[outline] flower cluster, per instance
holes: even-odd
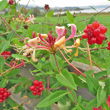
[[[39,82],[38,80],[34,80],[33,84],[30,88],[31,91],[33,91],[33,95],[39,95],[40,97],[42,90],[43,92],[44,87],[43,89],[43,82],[41,81]]]
[[[108,42],[108,46],[107,49],[110,50],[110,42]]]
[[[105,40],[105,34],[107,30],[107,28],[103,25],[98,23],[100,22],[96,21],[94,22],[92,23],[94,24],[89,24],[88,23],[87,28],[84,29],[85,34],[83,35],[82,36],[83,39],[88,39],[88,43],[91,45],[96,43],[100,45],[101,43],[102,45],[104,38]]]
[[[8,56],[12,54],[11,53],[10,51],[5,51],[0,54],[3,56],[6,60]]]
[[[50,8],[48,4],[45,4],[44,8],[46,8],[44,9],[48,11]]]
[[[42,34],[38,33],[37,35],[39,36],[37,38],[34,31],[33,34],[33,39],[27,38],[24,39],[24,43],[27,44],[23,47],[24,49],[24,51],[23,56],[27,56],[27,55],[31,54],[31,57],[34,62],[35,62],[39,61],[35,58],[35,51],[38,50],[45,50],[51,53],[51,54],[55,54],[59,49],[63,49],[66,53],[71,53],[72,51],[73,50],[68,48],[77,48],[77,51],[75,55],[76,57],[78,54],[78,48],[80,44],[80,38],[79,40],[77,39],[74,43],[74,45],[70,46],[65,46],[66,42],[67,41],[75,36],[76,32],[76,26],[73,24],[68,24],[68,26],[71,26],[71,34],[66,40],[66,35],[67,29],[63,26],[56,26],[56,32],[58,36],[57,38],[51,34],[51,31],[49,31],[48,35],[46,34]],[[27,42],[25,41],[28,40]]]
[[[1,87],[0,90],[0,103],[1,103],[11,95],[11,93],[7,91],[7,88],[5,88]]]

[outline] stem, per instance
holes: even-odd
[[[49,75],[47,75],[47,90],[49,93]]]
[[[86,76],[79,70],[68,61],[60,49],[59,50],[60,52],[68,64],[81,74],[83,76],[86,78]]]
[[[53,56],[54,55],[56,65],[59,73],[60,73],[60,71],[57,61],[55,54],[54,52]]]
[[[7,63],[5,62],[6,65],[10,67],[12,67]]]
[[[45,24],[46,21],[46,17],[45,15],[44,22]],[[44,27],[43,25],[42,34],[44,31]],[[47,10],[46,13],[47,15]]]
[[[109,6],[105,8],[98,12],[98,13],[92,15],[95,16],[100,13],[109,8],[110,8],[110,6]],[[92,17],[89,17],[83,20],[78,21],[80,22],[90,19]]]
[[[103,71],[93,60],[92,62],[102,71]],[[88,59],[90,58],[83,56],[87,59]]]
[[[6,24],[15,34],[16,35],[21,39],[24,39],[20,37],[11,27],[2,17],[0,14],[0,17]]]
[[[99,48],[89,49],[91,51],[95,50],[104,49],[108,47],[103,47]],[[77,58],[87,53],[88,52],[85,52],[77,56]]]
[[[56,58],[55,53],[53,54],[54,56],[57,67],[59,74],[60,72],[60,68],[59,70],[58,64]],[[68,87],[68,88],[70,92],[71,93],[76,105],[77,105],[77,101],[76,101],[71,89]]]
[[[76,105],[77,105],[77,102],[73,94],[71,89],[68,87],[68,88],[70,92],[71,93]]]
[[[88,42],[87,41],[87,46],[89,57],[90,65],[92,71],[93,69],[91,57],[89,46]],[[94,74],[93,72],[93,76],[94,78]]]

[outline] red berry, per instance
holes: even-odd
[[[7,51],[7,55],[10,55],[12,53],[9,51]]]
[[[103,42],[103,40],[101,40],[97,39],[96,42],[98,45],[102,44]]]
[[[110,46],[110,40],[108,43],[108,46]]]
[[[1,103],[5,100],[2,99],[0,99],[0,103]]]
[[[5,89],[2,87],[1,86],[0,91],[3,91]]]
[[[105,39],[105,34],[99,34],[98,39],[103,40]]]
[[[0,95],[0,100],[3,96],[4,95]]]
[[[35,90],[35,86],[33,84],[30,88],[31,91],[34,91]]]
[[[108,46],[107,49],[110,50],[110,46]]]
[[[85,33],[85,34],[81,36],[83,37],[81,38],[86,39],[90,36],[89,35]]]
[[[2,94],[4,94],[6,92],[3,90],[1,91],[0,92]]]
[[[100,22],[97,21],[93,22],[92,26],[95,28],[98,28],[100,24],[98,23]]]
[[[38,80],[34,80],[33,84],[36,86],[40,85],[39,84],[39,81]]]
[[[41,91],[43,91],[43,87],[42,87],[38,89]]]
[[[41,81],[38,83],[43,84],[43,81]]]
[[[94,30],[94,35],[97,36],[100,34],[100,29],[98,28]]]
[[[90,24],[88,24],[87,27],[87,29],[90,29],[94,27]]]
[[[41,92],[39,92],[38,94],[40,97],[41,93]]]
[[[8,98],[4,96],[2,99],[4,100]]]
[[[100,32],[103,34],[106,33],[107,29],[104,25],[100,25],[99,30],[100,28]]]
[[[8,92],[8,96],[12,95],[11,94],[11,92]]]
[[[7,88],[4,88],[4,91],[7,92]]]
[[[37,91],[33,91],[33,95],[37,95],[39,93]]]
[[[2,95],[7,98],[8,96],[8,92],[6,92]]]
[[[85,33],[88,33],[88,29],[86,27],[84,30]]]

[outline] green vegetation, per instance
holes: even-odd
[[[91,52],[92,56],[92,60],[96,62],[95,63],[96,63],[102,68],[107,68],[109,64],[109,60],[110,61],[108,58],[109,54],[109,51],[107,49],[103,49],[103,50],[98,56],[94,53],[97,51],[101,52],[99,50],[95,50]],[[95,19],[101,23],[99,24],[102,24],[106,26],[108,30],[106,36],[107,38],[109,34],[110,36],[110,14],[108,13],[109,14],[105,13],[103,13],[101,14],[96,16]],[[83,33],[84,28],[86,27],[86,23],[85,21],[79,22],[77,22],[85,19],[86,19],[90,17],[90,15],[92,16],[93,14],[78,14],[76,17],[77,20],[75,20],[75,24],[77,25],[77,29],[81,31]],[[84,63],[89,64],[89,60],[87,59],[86,61],[84,57],[85,56],[88,57],[87,53],[86,55],[85,53],[84,56],[79,56],[81,57],[79,58],[74,58],[75,61],[79,61]],[[50,21],[46,21],[46,23],[50,23],[55,25],[56,24],[57,24],[58,17],[53,17],[49,19],[51,20]],[[66,16],[60,16],[60,18],[58,24],[62,24],[63,23],[68,22],[68,20]],[[36,29],[33,29],[38,32],[42,32],[42,28],[44,27],[38,24],[33,24],[36,25]],[[45,18],[43,17],[37,17],[36,20],[36,22],[41,22],[43,23]],[[49,26],[47,25],[45,25],[44,29],[44,33],[48,33],[49,29],[45,27]],[[107,45],[108,44],[103,44],[102,47],[106,47]],[[94,48],[98,47],[97,46],[100,48],[100,44],[99,47],[98,45],[94,45]],[[99,62],[98,57],[101,57],[102,58]],[[81,54],[84,52],[80,51],[79,50],[79,54]],[[110,38],[107,39],[110,41]],[[94,64],[92,65],[96,66]],[[108,64],[107,63],[108,60]],[[40,28],[37,28],[38,27]]]

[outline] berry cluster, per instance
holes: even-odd
[[[33,95],[39,95],[40,97],[42,90],[43,92],[43,88],[44,89],[42,84],[44,83],[41,81],[39,82],[38,80],[34,80],[33,84],[30,88],[31,91],[33,91]]]
[[[14,1],[13,0],[9,0],[8,4],[9,3],[11,5],[13,5]]]
[[[105,39],[105,34],[107,30],[107,28],[103,25],[98,23],[100,22],[96,21],[94,22],[92,23],[94,24],[89,24],[88,23],[87,28],[84,29],[85,34],[83,35],[82,36],[83,39],[87,39],[88,37],[88,43],[91,45],[97,43],[98,45],[102,44],[104,39]]]
[[[10,55],[12,53],[9,51],[5,51],[0,54],[3,55],[4,58],[7,59],[7,56],[5,55]]]
[[[11,93],[7,91],[7,88],[5,88],[1,87],[0,90],[0,103],[1,103],[11,95]]]
[[[108,46],[107,49],[110,50],[110,42],[108,42]]]

